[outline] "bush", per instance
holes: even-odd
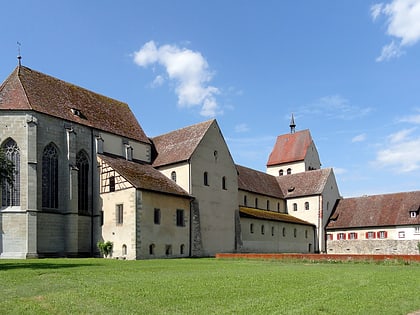
[[[99,241],[97,244],[97,246],[100,252],[105,258],[109,256],[111,256],[113,248],[113,243],[110,241],[102,242],[104,241]]]

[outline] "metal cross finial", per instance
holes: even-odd
[[[21,65],[21,58],[22,60],[21,51],[21,44],[18,40],[17,42],[18,48],[18,56],[17,56],[19,68]]]

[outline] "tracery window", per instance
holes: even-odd
[[[12,162],[14,166],[14,179],[13,183],[9,183],[6,181],[2,187],[2,206],[16,206],[20,205],[20,152],[19,148],[16,143],[13,139],[9,139],[3,144],[2,148],[6,158]]]
[[[58,152],[56,147],[51,143],[44,148],[42,159],[42,206],[46,208],[58,208]]]
[[[89,207],[89,161],[87,155],[84,151],[80,151],[76,157],[76,165],[78,169],[78,209],[79,213],[88,213]]]

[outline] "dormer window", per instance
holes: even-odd
[[[125,144],[125,150],[126,160],[132,161],[133,157],[133,147],[131,145],[127,144]]]
[[[81,110],[75,108],[71,108],[71,110],[72,114],[81,118],[86,119],[86,115],[85,117],[82,112],[81,111]]]
[[[410,217],[412,218],[416,218],[417,216],[417,211],[410,211]]]

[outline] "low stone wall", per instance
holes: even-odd
[[[418,254],[419,252],[417,245],[419,241],[417,240],[394,240],[388,239],[390,240],[333,240],[328,241],[327,246],[328,250],[328,254],[387,254],[385,255],[392,254],[390,255],[396,254],[409,255]]]
[[[246,254],[236,253],[220,253],[215,255],[217,259],[256,259],[279,260],[283,259],[288,260],[294,259],[295,260],[303,260],[326,261],[375,261],[397,260],[406,261],[420,261],[420,255],[385,255],[377,254],[379,255],[357,254],[352,255],[350,254],[270,254],[250,253]]]

